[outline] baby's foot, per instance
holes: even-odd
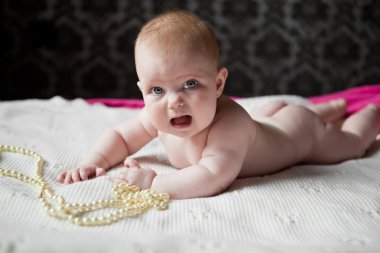
[[[367,107],[369,109],[371,109],[375,111],[379,111],[379,107],[377,105],[373,104],[368,104]]]
[[[344,123],[342,127],[343,131],[351,133],[359,137],[362,142],[365,150],[367,149],[376,138],[376,137],[380,131],[380,108],[373,104],[369,104],[369,105],[350,116]]]
[[[378,128],[378,134],[380,131],[380,108],[375,104],[371,104],[373,103],[369,104],[368,104],[365,109],[370,110],[373,112],[373,118],[375,119],[374,121],[376,126],[377,124]]]
[[[345,99],[337,99],[327,102],[328,103],[323,103],[310,106],[309,109],[316,113],[321,119],[323,123],[332,123],[336,122],[340,120],[345,116],[347,108],[347,103]]]

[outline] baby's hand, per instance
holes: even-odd
[[[130,183],[137,186],[141,189],[148,189],[151,187],[154,177],[157,175],[156,172],[149,168],[141,168],[137,161],[136,160],[131,158],[127,158],[124,162],[125,168],[123,171],[116,175],[113,179],[114,182],[121,183]]]
[[[100,168],[94,165],[82,165],[84,166],[77,167],[77,168],[66,171],[61,172],[58,176],[58,180],[60,183],[69,184],[73,183],[87,180],[96,177],[102,176],[106,173],[104,168]]]
[[[124,166],[128,168],[137,167],[137,168],[141,168],[137,160],[133,159],[134,158],[127,157],[124,161]]]

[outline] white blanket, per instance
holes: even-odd
[[[81,227],[48,217],[38,200],[38,192],[30,186],[10,178],[0,177],[0,252],[189,252],[380,252],[380,146],[376,143],[365,158],[345,162],[333,165],[308,165],[296,166],[270,176],[236,180],[226,192],[214,197],[171,201],[167,210],[161,211],[153,209],[139,216],[125,219],[111,225],[100,227]],[[110,198],[112,183],[109,176],[113,171],[106,176],[68,186],[59,184],[56,180],[58,173],[77,164],[88,149],[105,129],[136,115],[138,110],[114,108],[97,105],[90,106],[80,99],[69,101],[56,97],[49,100],[26,100],[0,103],[0,144],[10,145],[27,148],[41,154],[46,162],[44,169],[46,179],[57,194],[62,195],[70,202],[87,202],[100,199]],[[166,173],[172,171],[161,145],[156,139],[135,155],[143,164],[151,167],[159,173]],[[35,172],[35,165],[32,160],[22,156],[0,153],[0,167],[15,169],[33,176]],[[296,103],[307,103],[299,97],[284,96],[240,100],[241,104],[249,109],[271,100],[285,100]]]

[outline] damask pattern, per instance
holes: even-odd
[[[197,14],[209,22],[216,32],[221,48],[222,62],[229,70],[229,77],[225,91],[229,95],[246,97],[275,94],[293,94],[305,96],[317,95],[365,84],[380,83],[380,1],[370,0],[244,0],[237,1],[229,0],[204,1],[200,0],[114,0],[70,0],[66,1],[50,0],[0,0],[0,67],[2,71],[0,79],[2,89],[0,99],[45,98],[58,95],[68,98],[84,97],[140,98],[135,71],[133,51],[134,40],[141,26],[148,20],[164,10],[176,8],[187,9]]]

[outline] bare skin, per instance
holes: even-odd
[[[147,42],[138,46],[136,50],[136,68],[139,79],[138,85],[143,95],[145,106],[138,117],[118,125],[104,134],[78,167],[59,173],[58,180],[62,183],[69,184],[104,175],[108,170],[124,161],[125,168],[113,180],[117,182],[128,182],[136,185],[143,189],[150,188],[159,192],[167,192],[173,198],[189,198],[210,196],[223,192],[237,177],[250,177],[271,174],[299,163],[335,163],[350,159],[361,157],[376,138],[380,127],[380,110],[372,104],[345,120],[346,103],[340,100],[320,105],[306,107],[277,103],[266,106],[255,112],[247,112],[238,104],[222,94],[228,73],[226,68],[218,68],[216,62],[195,51],[184,51],[170,55],[160,54]],[[136,160],[128,158],[157,136],[166,148],[168,159],[177,170],[168,174],[158,174],[150,168],[143,168]]]

